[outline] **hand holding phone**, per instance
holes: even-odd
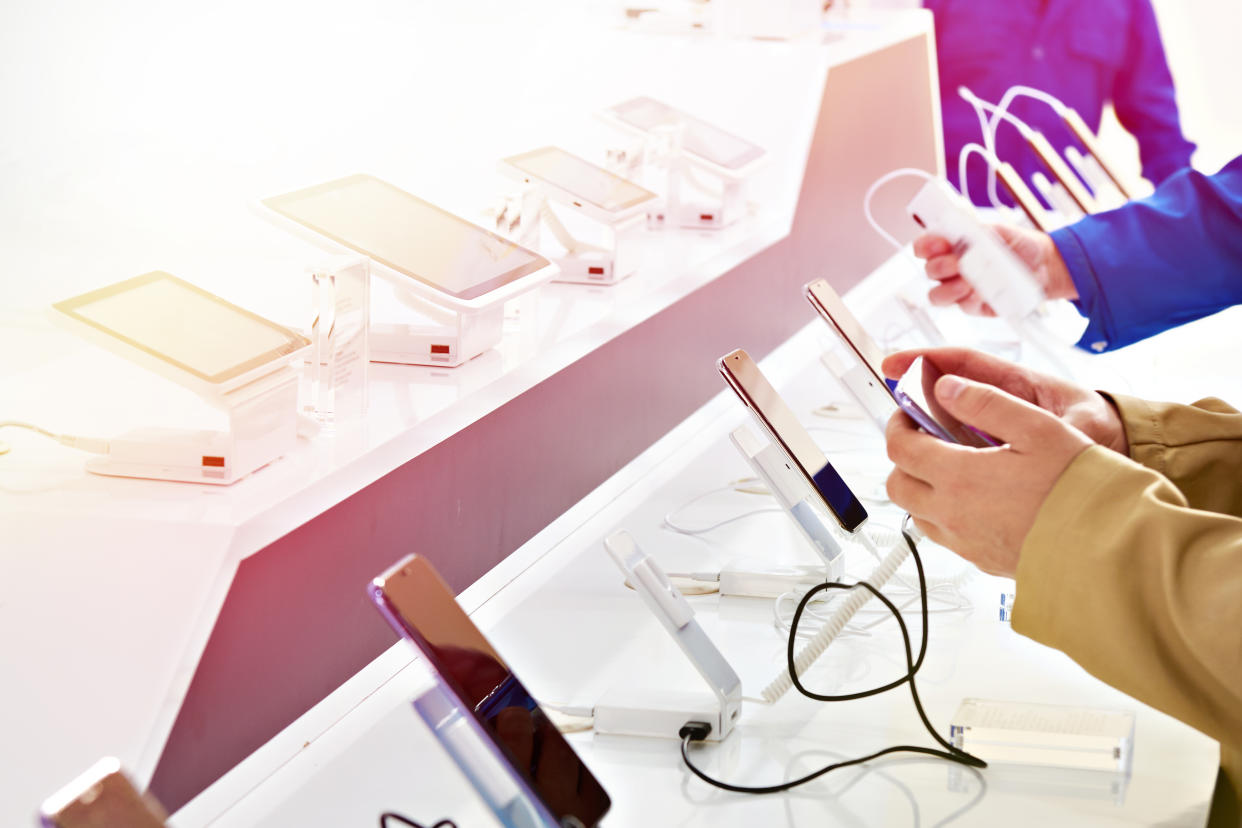
[[[945,441],[979,448],[1000,446],[1000,442],[986,433],[960,422],[949,413],[937,400],[934,390],[936,382],[944,374],[934,363],[923,357],[918,357],[910,366],[903,376],[893,387],[894,395],[900,408],[926,432]]]

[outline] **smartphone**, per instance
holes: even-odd
[[[809,302],[834,332],[852,350],[868,371],[877,390],[892,398],[892,392],[881,370],[884,354],[878,345],[870,336],[833,288],[823,278],[809,283],[803,289]]]
[[[117,758],[104,758],[44,802],[40,810],[41,826],[48,828],[164,828],[166,816],[158,804],[139,792],[124,773]]]
[[[606,112],[618,121],[638,130],[649,132],[662,125],[683,124],[682,148],[685,152],[716,166],[732,171],[740,170],[763,156],[766,152],[763,148],[650,97],[638,97],[610,107]]]
[[[755,415],[771,438],[779,445],[811,486],[820,496],[843,530],[852,534],[859,530],[868,517],[864,506],[824,455],[784,401],[770,384],[757,365],[744,350],[738,349],[720,358],[717,366],[729,386]]]
[[[986,433],[961,422],[951,415],[937,400],[933,391],[936,381],[944,374],[931,361],[919,356],[895,385],[893,391],[899,407],[925,431],[945,441],[978,448],[1000,446],[1000,442]]]
[[[656,194],[633,182],[555,146],[546,146],[535,150],[503,159],[502,164],[525,181],[537,180],[549,186],[560,199],[603,221],[613,221],[635,212],[640,205],[657,198]]]
[[[606,792],[492,646],[457,603],[451,590],[425,558],[413,554],[374,580],[368,587],[369,595],[389,623],[399,634],[413,641],[463,709],[471,712],[481,735],[495,747],[494,753],[512,768],[532,799],[542,804],[561,826],[585,828],[596,825],[612,804]]]

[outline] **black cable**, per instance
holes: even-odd
[[[731,792],[761,794],[781,792],[806,783],[839,768],[861,764],[892,753],[913,753],[932,756],[975,768],[988,767],[986,762],[952,745],[935,730],[925,712],[914,679],[923,662],[928,642],[928,611],[925,573],[917,547],[903,525],[901,535],[913,555],[918,575],[921,605],[922,637],[918,658],[914,657],[909,631],[899,609],[875,587],[865,581],[850,585],[834,582],[818,584],[805,594],[796,609],[791,623],[787,651],[787,665],[793,685],[805,696],[821,701],[844,701],[874,696],[908,682],[916,710],[926,730],[946,750],[910,745],[893,746],[859,758],[833,763],[797,779],[769,786],[747,786],[735,785],[712,778],[692,763],[688,750],[690,743],[701,739],[683,729],[681,752],[683,762],[697,777],[711,785]],[[813,693],[802,684],[797,674],[794,652],[798,625],[809,601],[820,592],[830,589],[851,590],[858,587],[864,587],[883,603],[896,618],[902,635],[908,671],[905,675],[886,685],[857,693],[834,695]]]
[[[380,828],[389,828],[389,820],[394,820],[410,828],[425,828],[422,824],[394,812],[385,812],[380,815],[379,821]],[[442,819],[430,827],[433,828],[457,828],[456,824],[452,821],[448,819]]]

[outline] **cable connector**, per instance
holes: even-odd
[[[687,721],[680,729],[678,733],[679,738],[693,742],[706,740],[711,733],[712,727],[711,723],[700,721]]]

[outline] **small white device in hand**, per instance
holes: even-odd
[[[952,243],[959,257],[961,274],[1000,317],[1020,319],[1035,311],[1044,299],[1043,290],[1029,269],[1008,247],[1000,236],[979,221],[970,205],[942,179],[926,182],[906,209],[917,224],[928,231],[944,237]]]

